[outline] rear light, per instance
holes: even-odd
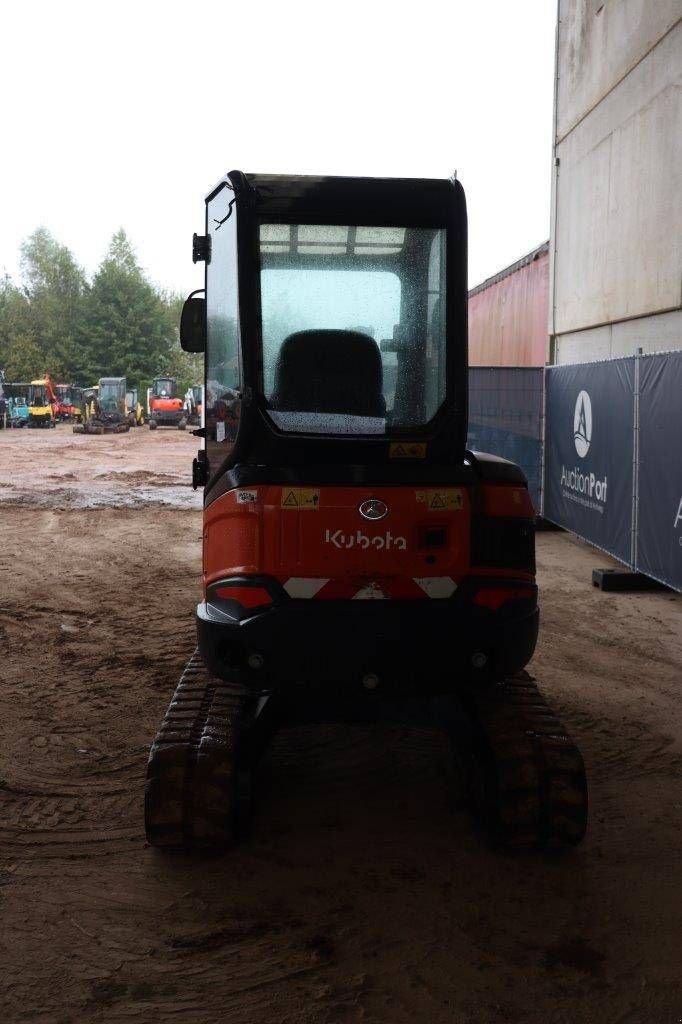
[[[527,586],[521,587],[487,587],[479,589],[474,598],[475,605],[493,610],[498,609],[509,602],[521,600],[535,600],[536,592],[535,588]]]
[[[273,599],[270,593],[263,586],[246,584],[241,582],[233,584],[221,584],[210,587],[208,593],[208,599],[217,598],[224,601],[233,601],[237,603],[244,609],[252,609],[269,605],[273,603]]]

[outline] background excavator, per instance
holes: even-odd
[[[49,377],[47,374],[44,378],[33,380],[30,385],[30,390],[28,398],[28,427],[56,427],[55,407],[59,404]]]
[[[106,377],[100,379],[97,386],[84,390],[82,422],[73,426],[74,433],[97,434],[129,432],[130,426],[129,418],[126,406],[126,377]]]
[[[5,400],[5,418],[7,426],[16,428],[26,426],[29,420],[29,411],[28,398],[31,386],[27,383],[5,383],[3,384]]]
[[[66,384],[55,384],[54,389],[56,400],[54,408],[54,412],[56,420],[71,421],[80,421],[82,414],[82,388],[74,385]]]
[[[138,388],[128,388],[126,392],[126,407],[129,421],[131,426],[143,426],[145,422],[144,411],[138,397]]]
[[[203,487],[203,596],[196,610],[198,649],[190,659],[150,752],[144,804],[149,843],[162,847],[221,846],[233,839],[249,792],[252,769],[274,730],[304,719],[383,715],[398,707],[404,717],[426,708],[451,739],[475,816],[496,843],[510,847],[572,845],[583,839],[587,820],[587,789],[583,757],[525,669],[535,650],[539,617],[535,576],[534,513],[525,478],[517,465],[467,448],[467,224],[464,192],[458,181],[246,175],[235,170],[218,183],[206,199],[206,234],[194,238],[193,259],[205,262],[205,294],[192,293],[182,310],[181,341],[185,351],[205,353],[204,445],[193,465],[193,485]]]
[[[150,429],[155,429],[160,426],[174,426],[181,430],[185,430],[187,425],[187,417],[182,398],[177,394],[177,382],[175,378],[167,376],[161,376],[154,379],[151,387],[147,393],[147,407]]]

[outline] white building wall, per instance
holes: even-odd
[[[637,350],[653,351],[682,347],[682,0],[559,0],[552,232],[550,248],[550,332],[555,362],[572,362],[628,354]]]

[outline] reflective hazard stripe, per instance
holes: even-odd
[[[360,587],[357,580],[347,579],[292,577],[282,580],[282,585],[290,597],[298,599],[339,600],[365,600],[378,599],[417,600],[426,598],[437,599],[450,598],[457,588],[457,583],[450,576],[417,578],[399,577],[388,580],[365,583]]]
[[[329,578],[314,578],[292,577],[283,582],[284,588],[291,598],[314,598],[322,588],[329,582]]]
[[[446,576],[443,577],[437,577],[415,578],[415,582],[420,586],[428,597],[436,599],[450,598],[457,588],[456,582],[450,577]]]
[[[378,599],[385,600],[391,597],[386,593],[377,585],[369,585],[363,587],[353,595],[352,600],[367,600]]]

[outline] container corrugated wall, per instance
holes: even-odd
[[[469,292],[469,366],[543,366],[547,360],[548,331],[549,260],[548,242]]]

